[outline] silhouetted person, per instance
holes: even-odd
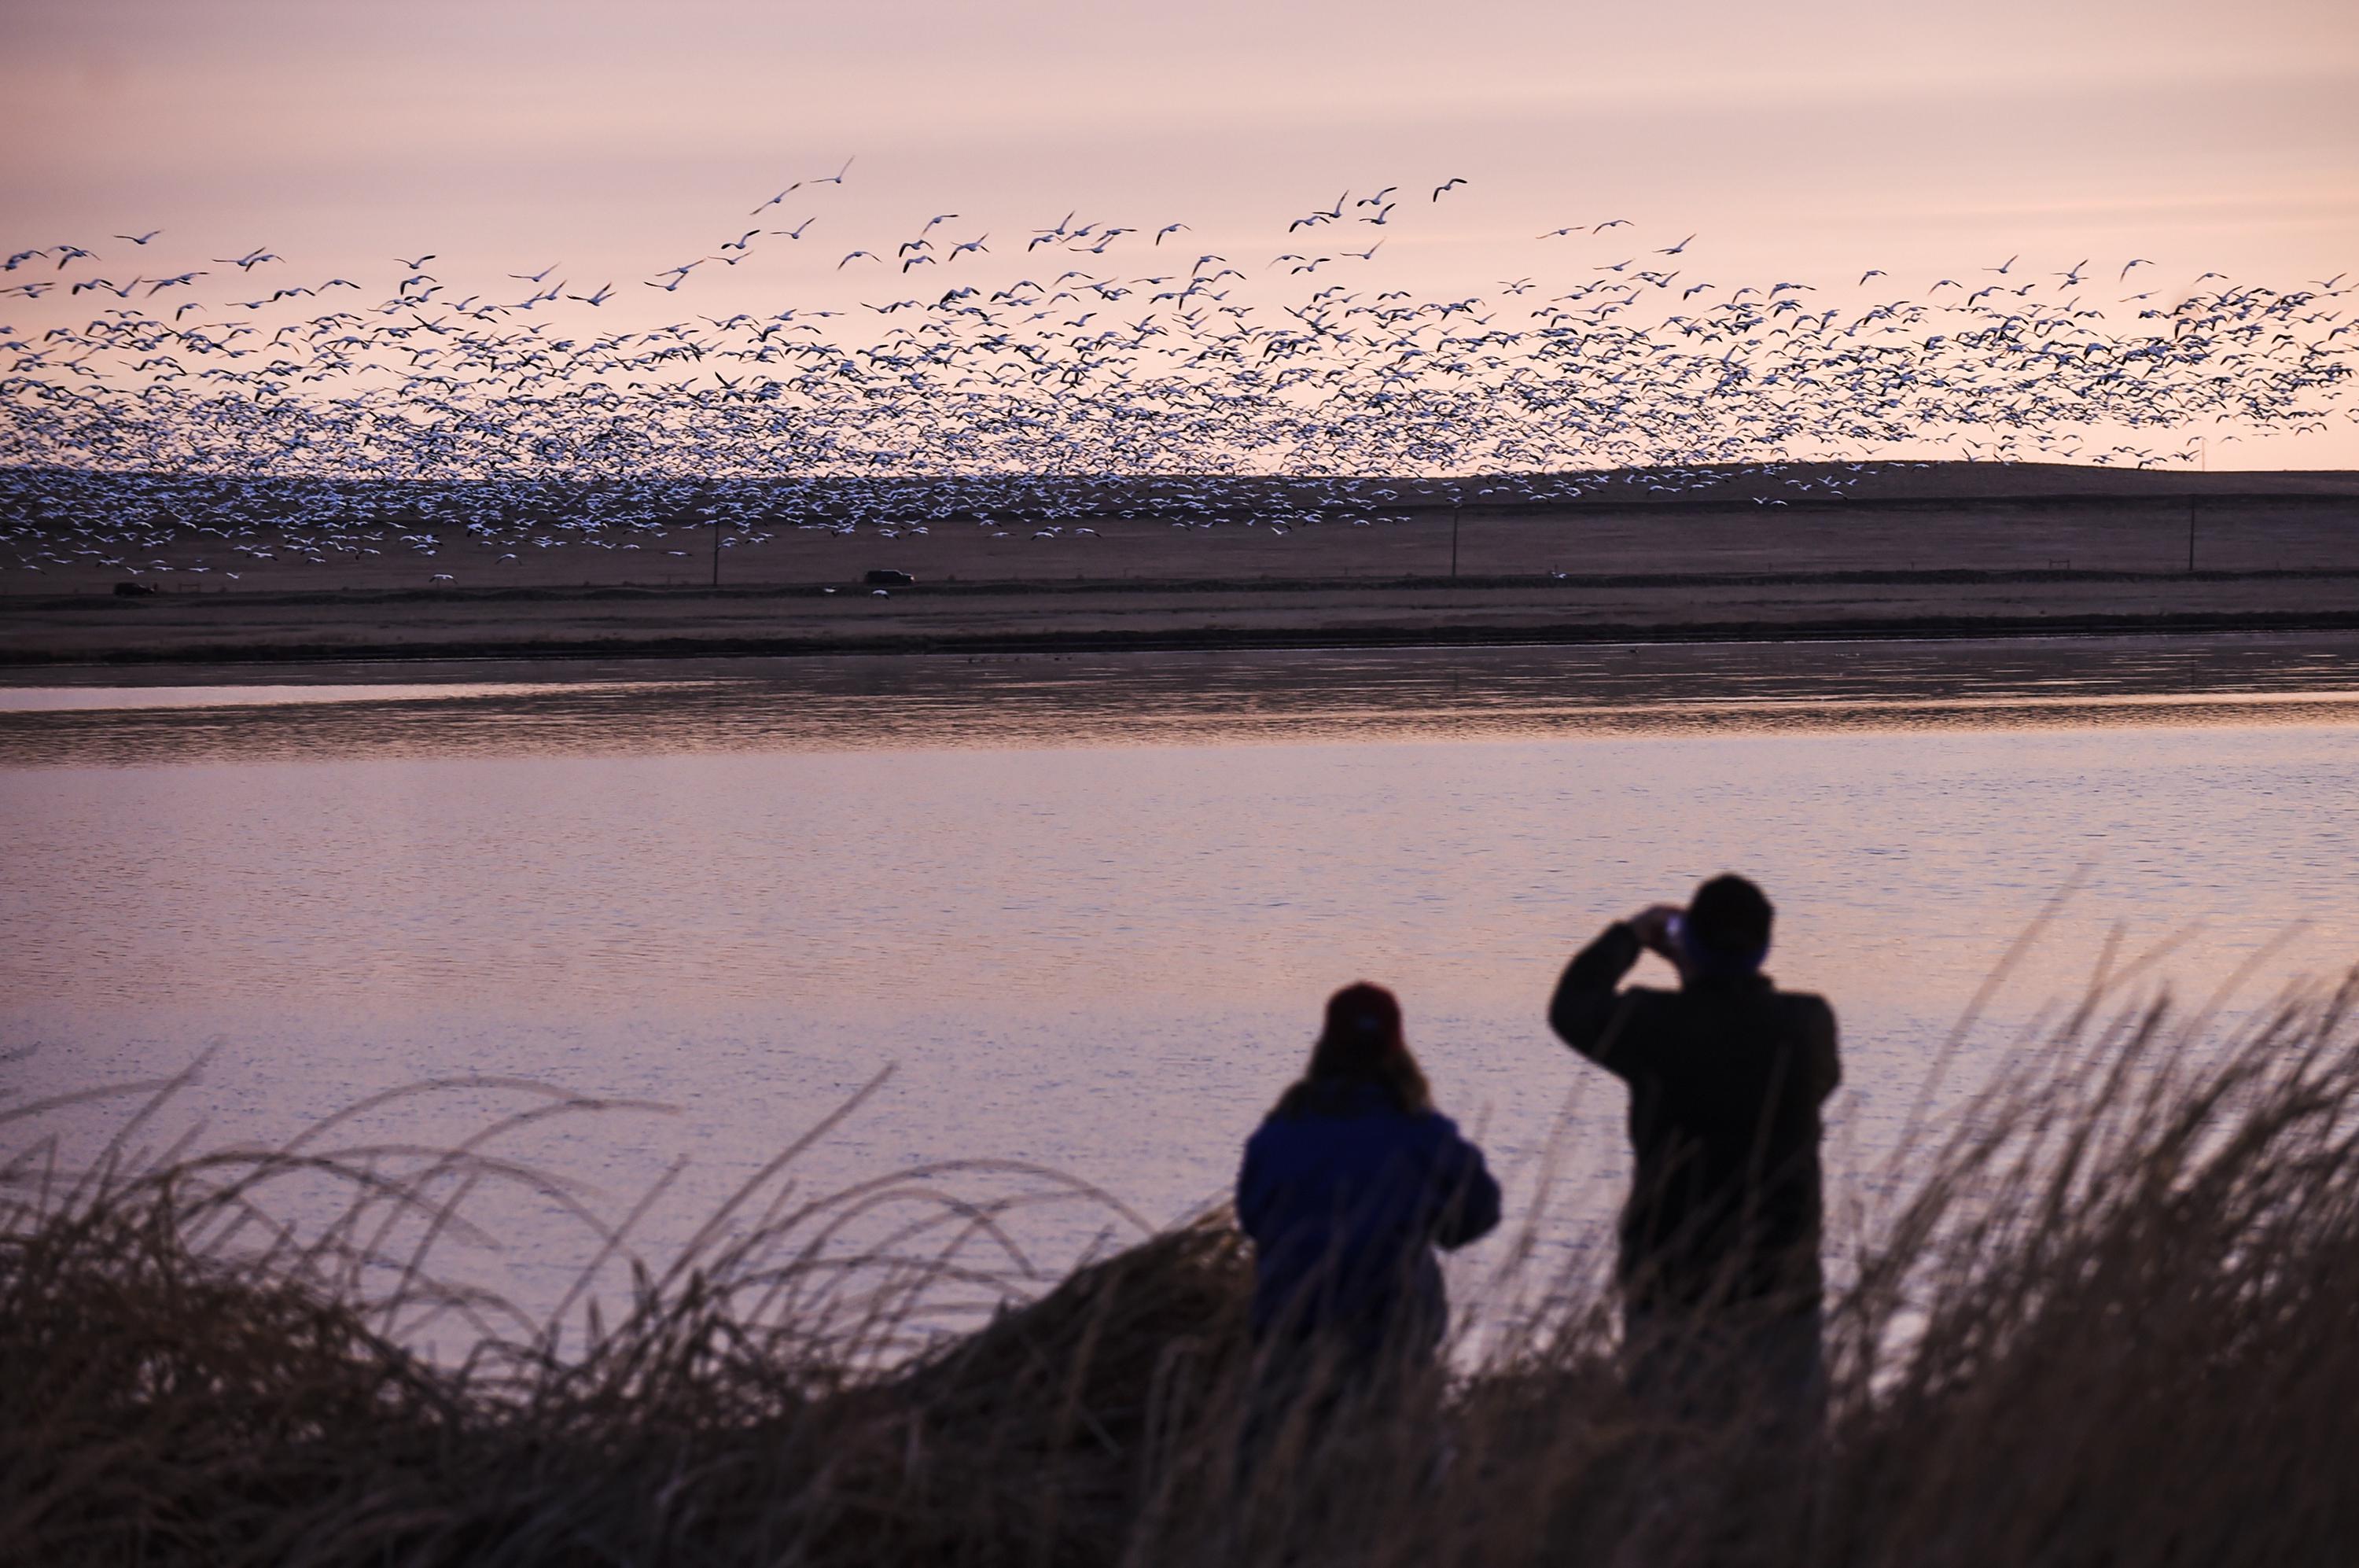
[[[1625,1339],[1634,1392],[1688,1414],[1735,1409],[1749,1397],[1766,1396],[1775,1415],[1814,1421],[1824,1399],[1820,1345],[1821,1105],[1840,1082],[1835,1016],[1821,996],[1779,991],[1760,969],[1769,948],[1774,909],[1754,883],[1731,874],[1702,883],[1686,911],[1660,904],[1609,927],[1568,964],[1549,1007],[1549,1023],[1568,1044],[1627,1083],[1635,1177],[1619,1225],[1619,1281],[1625,1300]],[[1680,972],[1679,990],[1618,986],[1646,950],[1659,953]]]
[[[1500,1219],[1500,1193],[1480,1150],[1432,1106],[1428,1084],[1404,1038],[1400,1008],[1391,992],[1364,982],[1335,993],[1304,1075],[1287,1090],[1246,1145],[1236,1192],[1237,1218],[1255,1247],[1256,1284],[1251,1320],[1268,1388],[1326,1399],[1377,1388],[1386,1376],[1430,1366],[1446,1328],[1447,1304],[1435,1249],[1462,1247],[1490,1232]]]

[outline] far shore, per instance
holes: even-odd
[[[1158,516],[1101,516],[1087,531],[960,522],[895,537],[788,528],[756,541],[690,528],[634,535],[631,550],[452,540],[431,556],[390,545],[378,553],[277,549],[271,529],[233,550],[218,535],[148,541],[136,580],[88,559],[0,573],[0,667],[278,663],[369,659],[639,658],[1560,644],[1782,638],[1889,638],[2312,631],[2359,628],[2359,475],[2070,474],[2077,489],[2063,493],[2053,475],[1954,464],[1950,474],[1913,474],[1909,493],[1772,506],[1765,499],[1418,509],[1407,521],[1274,529],[1239,521],[1191,528]],[[909,575],[879,593],[865,577],[875,570]]]

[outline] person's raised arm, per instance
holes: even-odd
[[[1616,1007],[1617,988],[1647,947],[1640,931],[1632,921],[1615,921],[1570,961],[1560,978],[1549,1007],[1549,1024],[1572,1050],[1606,1066],[1603,1051]]]

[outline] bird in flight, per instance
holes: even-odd
[[[1332,209],[1317,210],[1290,223],[1287,231],[1290,234],[1303,226],[1340,221],[1349,193],[1348,190],[1340,195]]]
[[[116,234],[111,237],[126,240],[136,245],[144,246],[164,231],[160,229],[153,229],[143,234]]]
[[[845,162],[834,175],[816,178],[807,181],[810,183],[831,183],[840,185],[843,182],[843,179],[854,158],[848,157]],[[789,187],[789,191],[806,181],[798,180],[795,185]]]
[[[749,212],[747,216],[757,216],[766,210],[783,201],[784,197],[797,190],[806,183],[831,183],[841,185],[853,159],[849,158],[834,176],[810,177],[794,181]]]
[[[1050,229],[1037,232],[1027,246],[1027,252],[1040,245],[1049,243],[1068,237],[1072,218],[1076,215],[1076,212],[1070,211],[1065,218]]]
[[[1430,201],[1438,201],[1440,196],[1445,192],[1464,185],[1469,181],[1463,177],[1455,177],[1434,188]]]

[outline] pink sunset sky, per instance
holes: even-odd
[[[987,235],[999,270],[1022,267],[1024,236],[1066,215],[1135,227],[1130,266],[1158,259],[1146,235],[1178,221],[1173,245],[1266,261],[1287,248],[1287,221],[1336,199],[1398,184],[1403,206],[1363,278],[1382,287],[1473,293],[1696,236],[1681,263],[1727,285],[1807,278],[1839,295],[1865,268],[1885,268],[1900,294],[2020,255],[2023,273],[2057,274],[2087,258],[2099,303],[2143,288],[2183,293],[2202,271],[2289,290],[2359,266],[2359,8],[2346,0],[2265,0],[2234,8],[2183,3],[1649,5],[1125,4],[870,0],[830,5],[273,3],[268,0],[10,0],[0,57],[0,203],[10,249],[73,241],[116,265],[179,269],[265,246],[287,257],[285,278],[393,277],[394,259],[431,251],[455,298],[552,265],[582,290],[617,285],[603,327],[892,295],[897,280],[837,260],[853,248],[888,251],[939,212],[954,240]],[[2217,450],[2213,466],[2359,467],[2359,424]],[[762,215],[799,240],[765,234],[739,267],[707,266],[673,296],[642,285],[745,231],[753,207],[795,179],[834,173],[851,158],[842,185],[807,186]],[[1605,235],[1538,240],[1544,229],[1629,218]],[[5,318],[21,329],[48,318],[14,300]],[[148,247],[109,237],[162,229]],[[2132,256],[2155,263],[2114,287]]]

